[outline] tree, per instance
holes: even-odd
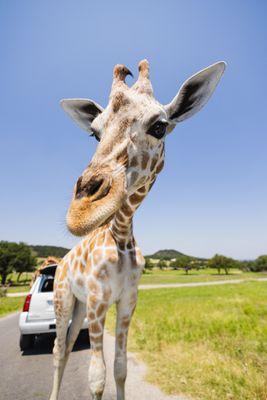
[[[178,270],[178,266],[177,259],[174,259],[176,260],[171,261],[169,265],[171,269],[172,268],[174,270]]]
[[[20,277],[23,272],[29,272],[33,271],[36,264],[36,259],[30,247],[23,243],[19,243],[17,246],[17,254],[13,264],[14,271],[15,270],[18,274],[17,280],[18,282]]]
[[[234,267],[236,266],[236,262],[233,259],[222,255],[216,254],[214,257],[209,260],[208,265],[210,268],[214,268],[218,270],[218,274],[222,273],[221,272],[221,270],[224,270],[227,275],[229,273],[229,269]]]
[[[261,255],[255,260],[252,266],[252,271],[257,272],[263,271],[267,271],[267,255]]]
[[[255,261],[241,260],[243,261],[236,261],[236,264],[239,269],[244,272],[253,271],[253,266],[254,268]]]
[[[178,259],[179,265],[179,267],[185,270],[186,274],[187,276],[190,269],[191,269],[190,262],[191,261],[190,257],[186,256],[183,256]]]
[[[149,257],[145,257],[145,270],[152,270],[154,268],[154,264],[152,263],[150,258]]]
[[[38,257],[46,258],[47,257],[52,256],[60,258],[63,258],[70,250],[67,248],[55,246],[43,245],[30,245],[29,247],[35,252]]]
[[[14,247],[15,243],[10,243],[5,241],[1,241],[0,244],[0,270],[1,282],[4,286],[5,285],[8,274],[12,272],[13,268],[12,262],[15,256],[14,249]]]
[[[184,269],[187,275],[191,268],[190,261],[191,261],[190,257],[186,256],[183,255],[183,256],[178,257],[176,260],[171,262],[170,266],[175,270],[180,269]]]
[[[26,244],[22,243],[17,244],[13,242],[1,241],[0,244],[0,268],[1,284],[5,285],[8,274],[14,270],[19,273],[18,279],[22,272],[31,271],[33,270],[36,262],[35,258],[32,254],[31,250]]]
[[[157,267],[161,270],[165,269],[167,266],[166,262],[164,260],[160,260],[157,264]]]

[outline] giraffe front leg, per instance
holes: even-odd
[[[104,327],[106,314],[108,307],[108,303],[103,301],[96,301],[94,297],[89,297],[88,305],[88,309],[87,316],[89,324],[89,332],[91,348],[91,359],[89,369],[89,386],[92,397],[92,400],[101,400],[103,393],[105,385],[106,375],[106,369],[103,351],[103,341]]]
[[[54,365],[54,372],[53,387],[51,395],[49,400],[57,400],[64,370],[65,368],[68,357],[66,353],[66,346],[67,332],[75,301],[74,297],[70,289],[69,285],[66,284],[66,288],[64,292],[61,290],[55,288],[54,293],[54,302],[56,318],[56,337],[54,345],[53,353]]]
[[[132,316],[136,305],[137,297],[137,292],[135,289],[133,292],[125,294],[119,301],[116,305],[117,307],[116,335],[115,353],[114,368],[114,375],[116,383],[117,395],[117,400],[125,400],[125,382],[127,374],[127,340],[129,327]]]

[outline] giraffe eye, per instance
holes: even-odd
[[[158,121],[152,125],[147,132],[147,134],[148,134],[158,139],[159,139],[163,138],[166,132],[167,124],[167,123],[162,121]]]
[[[100,141],[100,137],[99,132],[94,129],[91,127],[92,134],[90,136],[96,137],[95,138],[99,143]]]

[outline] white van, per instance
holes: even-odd
[[[53,302],[53,285],[55,273],[57,266],[56,264],[51,264],[40,271],[40,275],[38,276],[25,300],[24,306],[19,318],[20,340],[20,347],[21,351],[27,350],[34,346],[35,339],[37,335],[52,333],[56,333],[56,323]],[[81,329],[88,329],[88,324],[86,318]]]

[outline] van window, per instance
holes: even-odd
[[[41,288],[41,292],[52,292],[53,290],[53,285],[54,279],[52,278],[48,278],[44,280]]]

